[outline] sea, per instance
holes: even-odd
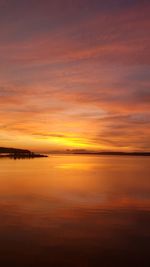
[[[0,159],[0,267],[29,267],[33,266],[40,267],[105,267],[109,266],[120,267],[143,267],[150,266],[150,157],[124,156],[73,155],[51,155],[47,158],[21,159],[16,160],[3,158]]]

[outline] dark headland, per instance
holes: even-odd
[[[0,147],[0,157],[7,157],[15,159],[30,158],[35,158],[48,157],[47,155],[39,154],[40,153],[35,153],[29,150],[22,149],[10,148]]]

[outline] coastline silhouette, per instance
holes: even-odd
[[[74,150],[56,151],[50,151],[49,154],[57,154],[76,155],[91,155],[107,156],[150,156],[150,152],[134,152],[112,151],[93,151],[73,149]],[[33,158],[39,158],[48,157],[48,155],[32,152],[32,151],[25,149],[12,148],[0,147],[0,157],[3,158],[5,157],[14,159]]]
[[[29,150],[22,149],[10,148],[0,147],[0,157],[6,157],[14,159],[32,158],[39,158],[48,157],[47,155],[39,154],[40,153],[35,153]]]

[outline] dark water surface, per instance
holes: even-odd
[[[35,266],[46,267],[60,267],[117,266],[150,266],[150,158],[142,157],[113,157],[91,156],[51,156],[47,158],[28,160],[18,160],[0,159],[0,267],[8,266],[25,267]]]

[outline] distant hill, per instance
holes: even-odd
[[[74,150],[70,153],[75,154],[80,154],[85,155],[83,154],[96,155],[101,155],[106,156],[104,155],[108,156],[106,155],[111,156],[150,156],[150,152],[129,152],[113,151],[104,151],[100,152],[86,151],[78,151]]]
[[[106,156],[104,155],[109,156],[150,156],[150,152],[143,151],[143,152],[137,151],[139,152],[133,151],[129,152],[117,151],[93,151],[81,149],[76,149],[70,150],[72,149],[68,149],[65,151],[61,151],[63,152],[57,151],[53,151],[49,153],[60,154],[65,154],[72,155],[70,154],[83,155],[99,155]]]

